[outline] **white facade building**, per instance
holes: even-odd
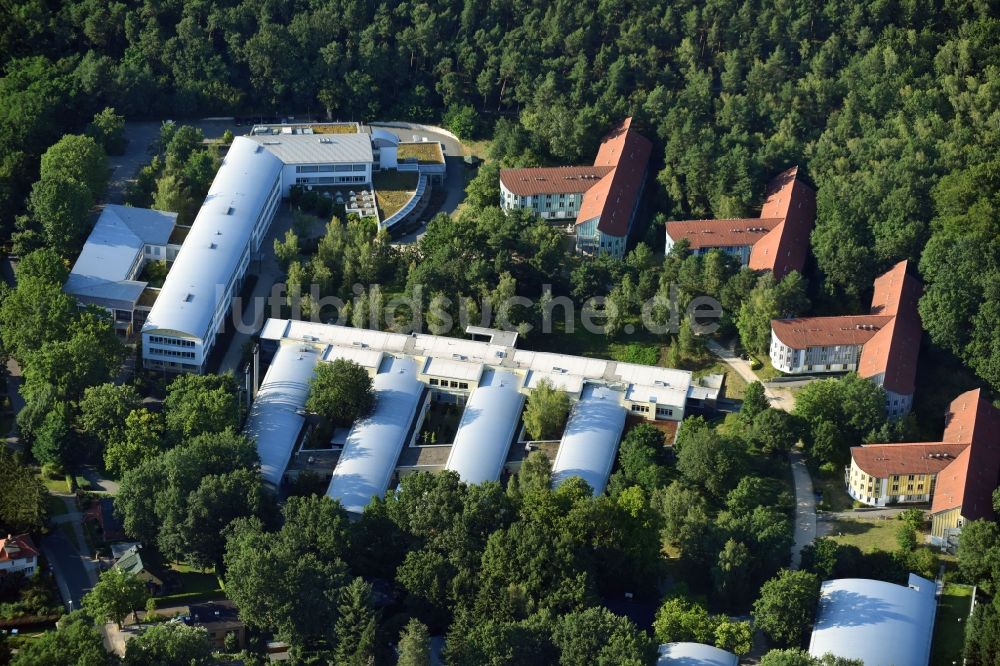
[[[279,159],[250,138],[238,137],[233,142],[142,329],[142,348],[145,367],[188,372],[202,372],[209,354],[230,310],[233,298],[239,291],[251,260],[255,259],[280,202],[283,165]]]

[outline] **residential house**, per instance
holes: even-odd
[[[793,167],[773,178],[767,185],[764,203],[758,218],[716,219],[668,222],[666,226],[666,251],[669,252],[677,241],[685,238],[693,254],[700,255],[714,249],[733,255],[744,265],[754,270],[771,271],[778,280],[790,272],[803,270],[809,246],[809,237],[814,223],[816,210],[816,192],[798,175],[798,167]]]
[[[786,374],[797,374],[853,371],[883,387],[886,392],[886,412],[893,419],[909,413],[912,403],[921,336],[921,327],[917,306],[922,287],[920,281],[908,273],[908,262],[904,260],[876,279],[870,312],[866,315],[777,319],[771,321],[772,337],[769,355],[773,366]]]
[[[0,576],[16,573],[20,573],[26,576],[31,576],[37,571],[39,552],[29,534],[14,535],[8,534],[6,538],[0,539]]]
[[[222,600],[196,604],[189,606],[187,614],[183,618],[185,623],[194,627],[200,627],[205,629],[213,649],[221,651],[226,649],[225,641],[227,636],[231,634],[235,636],[237,649],[242,649],[246,647],[247,632],[245,623],[240,620],[238,610],[230,600]]]
[[[981,389],[960,394],[951,404],[945,417],[946,426],[941,442],[918,443],[869,444],[852,448],[846,481],[849,494],[856,500],[872,506],[883,506],[899,503],[931,503],[932,539],[940,544],[957,535],[965,521],[981,518],[994,519],[992,494],[1000,479],[1000,412],[982,397]]]
[[[628,240],[634,229],[636,217],[644,190],[652,144],[632,127],[632,118],[628,117],[603,138],[592,166],[500,169],[501,206],[504,210],[529,209],[545,220],[575,220],[576,250],[584,254],[610,254],[617,257],[624,256]]]
[[[137,577],[145,583],[149,592],[155,595],[162,591],[164,585],[162,576],[151,568],[144,560],[141,554],[141,546],[136,545],[125,551],[115,562],[113,566]]]

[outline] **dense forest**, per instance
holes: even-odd
[[[398,118],[433,121],[470,115],[485,135],[495,130],[494,153],[507,164],[555,163],[588,159],[604,129],[631,112],[662,149],[657,158],[658,206],[670,217],[751,214],[767,178],[790,164],[800,163],[819,190],[818,222],[813,238],[815,273],[838,308],[855,310],[877,274],[903,257],[918,261],[927,288],[920,309],[931,340],[959,356],[982,378],[1000,388],[1000,220],[997,212],[998,12],[994,3],[914,0],[871,2],[611,2],[382,2],[336,1],[256,2],[33,2],[3,3],[8,18],[0,27],[0,217],[9,230],[38,175],[39,156],[66,131],[80,131],[96,112],[110,105],[129,118],[308,113],[342,119]]]

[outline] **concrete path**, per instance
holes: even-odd
[[[20,446],[20,440],[16,417],[25,404],[20,392],[20,388],[23,382],[21,369],[16,361],[12,358],[7,360],[5,381],[6,385],[6,391],[11,403],[11,414],[14,419],[8,432],[0,434],[4,439],[5,444],[16,451]]]
[[[798,569],[801,563],[801,552],[804,547],[812,543],[817,535],[817,519],[813,486],[803,455],[798,450],[793,450],[790,454],[790,458],[794,483],[796,504],[795,513],[794,539],[792,548],[791,569]]]
[[[749,362],[739,357],[732,351],[722,346],[713,340],[707,340],[707,347],[711,353],[719,358],[747,382],[761,381],[750,367]],[[791,391],[772,387],[764,385],[765,394],[773,407],[789,412],[794,408],[794,396]]]

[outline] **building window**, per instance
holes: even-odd
[[[430,378],[429,382],[431,386],[438,386],[439,384],[439,380],[435,378]]]
[[[466,382],[460,382],[459,384],[459,388],[462,389],[468,389],[468,383]]]

